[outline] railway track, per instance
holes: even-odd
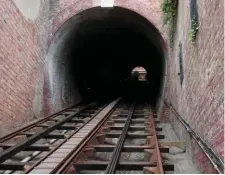
[[[56,174],[73,173],[104,173],[108,174],[124,172],[153,173],[164,173],[168,170],[173,170],[173,165],[165,164],[162,160],[160,152],[169,152],[169,148],[165,147],[161,147],[157,140],[165,138],[156,132],[163,129],[157,126],[158,121],[155,117],[148,104],[140,104],[128,101],[119,98],[109,103],[104,103],[100,104],[95,102],[89,104],[72,107],[44,119],[38,121],[6,136],[0,139],[0,146],[3,150],[0,154],[0,173],[20,173],[41,174],[58,173]],[[19,136],[25,137],[18,143],[13,145],[10,141]],[[144,155],[137,160],[129,159],[129,155]],[[18,155],[22,152],[30,153],[18,159]]]

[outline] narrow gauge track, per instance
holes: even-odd
[[[0,173],[25,173],[30,171],[43,160],[56,150],[62,145],[71,137],[76,133],[82,128],[102,110],[107,105],[104,104],[93,102],[94,103],[84,104],[81,103],[75,106],[70,107],[53,115],[36,121],[5,136],[0,139]],[[14,143],[19,137],[20,139],[19,143]]]
[[[167,171],[174,171],[174,166],[170,164],[167,164],[162,160],[160,152],[169,152],[169,148],[160,146],[158,139],[163,139],[164,135],[157,134],[157,131],[162,131],[162,128],[157,126],[158,120],[154,117],[156,117],[150,109],[150,106],[145,104],[137,104],[124,101],[121,101],[111,114],[105,117],[105,119],[99,123],[95,129],[85,140],[77,150],[70,154],[68,158],[56,167],[51,173],[62,174],[69,173],[84,174],[91,173],[89,174],[103,173],[107,174],[122,173],[138,173],[163,174]]]
[[[0,139],[1,147],[5,150],[0,153],[0,169],[5,173],[17,173],[44,174],[55,173],[59,174],[68,173],[97,173],[101,172],[109,174],[127,171],[131,171],[149,173],[163,173],[167,170],[173,170],[173,165],[163,163],[160,152],[168,152],[170,148],[164,147],[159,147],[158,139],[163,139],[164,135],[156,134],[163,129],[155,125],[160,121],[154,119],[155,115],[150,110],[150,105],[142,105],[125,101],[119,98],[108,104],[93,103],[77,107],[71,107],[54,115],[36,122],[11,134]],[[145,154],[143,160],[127,160],[123,158],[127,154],[136,154]],[[15,161],[14,159],[15,155],[24,151],[35,151],[26,158]],[[16,145],[9,144],[8,141],[19,135],[26,135],[25,139]],[[99,160],[95,158],[98,153],[104,156],[105,160]],[[40,140],[45,140],[45,144],[39,144]],[[132,143],[135,139],[139,141],[135,144]],[[139,143],[140,139],[145,141],[141,144]]]

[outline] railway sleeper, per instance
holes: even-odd
[[[151,133],[129,133],[128,131],[128,135],[127,133],[126,138],[145,138],[149,136],[153,136],[152,135]],[[121,134],[121,132],[116,133],[112,133],[108,132],[109,133],[105,133],[105,136],[108,138],[119,138]],[[164,139],[164,135],[158,134],[157,137],[159,139]]]
[[[150,120],[148,118],[145,118],[141,119],[131,119],[131,123],[134,124],[142,124],[147,122]],[[124,123],[128,120],[126,119],[120,119],[116,118],[118,119],[111,119],[111,121],[113,121],[115,123]],[[155,120],[155,123],[161,123],[157,120]]]
[[[50,147],[48,145],[34,144],[32,145],[31,145],[23,150],[24,151],[50,151]],[[0,147],[4,149],[4,150],[9,148],[15,146],[15,144],[3,143],[1,145],[0,143]]]
[[[60,130],[74,130],[78,127],[77,126],[69,124],[65,124],[63,125],[58,127],[57,129]],[[44,124],[40,124],[42,125],[37,125],[37,127],[43,127],[47,128],[51,126],[52,125]]]
[[[96,161],[90,160],[92,161],[79,161],[75,163],[73,165],[76,171],[91,170],[104,170],[106,169],[109,162],[107,161]],[[129,162],[122,161],[118,163],[116,167],[116,170],[140,171],[143,171],[143,168],[146,167],[157,167],[157,163],[151,163],[147,161],[141,162],[140,161],[136,162],[132,162],[128,161]],[[165,171],[172,171],[174,170],[174,166],[170,164],[163,164],[163,167]]]
[[[149,118],[149,114],[133,114],[132,119],[148,119]],[[127,115],[129,114],[121,114],[113,116],[113,118],[127,118]]]
[[[50,133],[50,134],[43,136],[43,138],[48,139],[64,139],[65,137],[65,135],[64,134],[54,133]],[[35,132],[23,132],[25,133],[21,133],[21,135],[27,135],[25,136],[30,137],[36,134]]]
[[[143,152],[147,149],[154,150],[155,148],[150,146],[150,145],[135,146],[131,145],[124,145],[122,149],[122,152]],[[93,149],[97,152],[112,152],[114,150],[115,146],[113,145],[106,145],[102,144],[104,145],[91,145],[86,148],[95,148]],[[160,152],[164,153],[168,153],[169,152],[169,148],[167,147],[160,147]]]
[[[153,129],[149,128],[148,128],[144,126],[130,126],[128,130],[131,131],[146,131],[147,132],[148,131],[149,132]],[[125,126],[119,126],[113,125],[115,126],[109,126],[108,128],[111,130],[123,130],[121,129]],[[160,127],[155,128],[156,131],[162,131],[162,128]]]
[[[18,171],[22,171],[24,170],[24,166],[29,165],[31,165],[31,163],[26,162],[12,161],[13,162],[9,162],[0,164],[0,170],[11,170]]]

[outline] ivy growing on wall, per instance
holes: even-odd
[[[190,0],[190,20],[191,22],[190,27],[191,25],[189,35],[189,40],[193,42],[194,43],[196,38],[199,26],[198,19],[197,4],[196,0]]]
[[[175,33],[175,24],[177,12],[178,0],[163,0],[161,6],[161,8],[163,15],[164,24],[167,24],[169,32],[169,43],[170,47],[172,47],[174,35]]]

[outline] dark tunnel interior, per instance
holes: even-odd
[[[95,7],[81,12],[77,14],[68,20],[59,31],[63,34],[67,33],[66,41],[61,52],[66,53],[65,59],[68,64],[69,73],[73,78],[79,90],[79,92],[84,99],[89,98],[97,98],[122,95],[129,96],[133,98],[147,98],[150,102],[155,104],[161,89],[164,71],[164,53],[162,47],[161,36],[157,29],[147,19],[132,11],[118,7],[108,8]],[[131,71],[137,66],[141,66],[145,68],[147,72],[147,82],[138,82],[131,79]]]

